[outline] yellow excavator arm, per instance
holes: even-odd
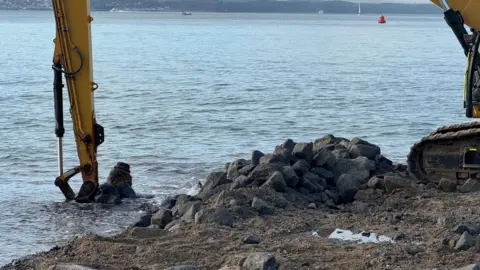
[[[54,81],[54,95],[56,126],[55,132],[58,139],[58,159],[59,175],[55,181],[55,185],[58,186],[67,199],[75,199],[79,201],[87,201],[92,197],[98,186],[98,176],[97,147],[105,140],[102,126],[96,123],[94,104],[94,91],[98,86],[93,81],[92,56],[90,24],[93,19],[90,15],[89,1],[67,0],[53,0],[52,4],[54,13],[56,29],[55,47],[53,59]],[[73,130],[80,165],[64,172],[63,167],[62,140],[64,134],[63,117],[62,90],[63,86],[62,77],[64,77],[68,91]],[[68,183],[69,179],[80,172],[83,179],[83,184],[78,195],[73,192]]]

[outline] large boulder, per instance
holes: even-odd
[[[200,190],[197,196],[202,199],[204,199],[216,193],[215,190],[217,187],[230,183],[229,179],[227,179],[227,173],[219,171],[217,172],[213,172],[208,175],[204,184]]]

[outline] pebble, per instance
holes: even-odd
[[[252,235],[250,235],[248,236],[243,239],[243,243],[248,244],[258,244],[262,241],[261,240],[258,236]]]

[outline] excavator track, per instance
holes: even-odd
[[[442,178],[446,178],[457,181],[460,184],[469,178],[480,179],[480,122],[470,122],[439,127],[438,129],[418,141],[412,146],[407,159],[409,171],[419,182],[437,184]]]

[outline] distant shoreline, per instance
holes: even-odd
[[[162,2],[150,1],[145,1],[140,4],[136,4],[131,1],[125,0],[118,0],[114,5],[111,1],[98,0],[91,2],[91,11],[132,11],[155,12],[198,12],[221,13],[274,13],[297,14],[301,13],[306,14],[358,14],[359,7],[357,3],[342,1],[325,1],[321,2],[301,1],[289,2],[291,1],[265,1],[225,2],[221,0],[214,2],[206,0],[192,1],[166,1]],[[361,4],[361,14],[403,14],[407,15],[422,14],[441,14],[441,10],[436,6],[432,4],[406,4],[386,3],[366,4]],[[39,6],[22,6],[18,4],[12,6],[0,5],[0,10],[50,10],[52,9],[45,5]]]

